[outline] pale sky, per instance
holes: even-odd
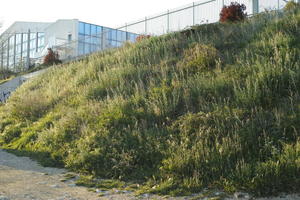
[[[27,21],[52,22],[58,19],[78,19],[90,23],[116,28],[128,22],[131,22],[145,17],[146,16],[156,14],[167,10],[185,5],[193,2],[193,0],[71,0],[1,0],[0,15],[0,21],[4,26],[0,29],[0,33],[10,26],[15,21]]]

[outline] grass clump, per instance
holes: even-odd
[[[181,66],[185,72],[189,73],[194,73],[201,72],[209,70],[216,68],[217,63],[220,59],[218,55],[218,51],[214,47],[206,45],[200,44],[196,44],[192,47],[184,51],[183,55],[184,55],[182,62],[179,62],[179,66]]]
[[[300,64],[299,58],[300,10],[296,9],[292,12],[272,12],[264,13],[239,23],[229,24],[225,23],[196,26],[189,30],[143,40],[135,44],[127,44],[120,48],[92,55],[83,60],[59,66],[54,66],[42,75],[20,87],[0,109],[0,145],[4,148],[32,155],[46,164],[64,166],[87,175],[77,182],[86,186],[106,188],[119,187],[126,181],[139,183],[141,187],[135,187],[138,191],[172,195],[197,193],[204,188],[217,188],[229,192],[241,190],[252,192],[257,195],[273,195],[279,192],[292,192],[299,191],[300,168],[299,162],[300,100]],[[103,183],[102,179],[114,181]]]

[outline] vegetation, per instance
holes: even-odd
[[[286,12],[295,10],[296,9],[300,7],[299,3],[293,2],[295,1],[289,0],[291,1],[288,1],[284,8],[284,9]]]
[[[189,30],[146,39],[134,44],[127,44],[120,48],[93,55],[83,60],[52,68],[38,78],[26,83],[13,94],[6,104],[0,107],[0,131],[2,148],[15,149],[19,151],[34,152],[41,158],[86,174],[88,178],[79,180],[80,184],[90,183],[96,185],[103,183],[94,182],[90,176],[120,180],[121,187],[124,181],[137,180],[144,183],[141,190],[155,193],[175,195],[199,191],[204,188],[221,188],[228,192],[243,190],[260,195],[275,194],[279,192],[299,191],[300,183],[300,41],[300,10],[296,9],[292,12],[264,13],[239,23],[225,23],[196,26]]]
[[[136,42],[139,42],[145,39],[148,39],[152,36],[148,35],[140,35],[136,38]]]
[[[247,15],[247,13],[245,13],[246,7],[244,4],[240,4],[236,2],[230,2],[232,3],[228,6],[224,6],[221,11],[220,16],[220,22],[236,22],[241,21],[245,19]]]
[[[0,84],[5,82],[9,79],[15,76],[17,74],[9,70],[5,69],[0,69]]]
[[[43,65],[51,65],[58,64],[62,63],[60,59],[59,60],[59,56],[58,52],[53,51],[51,48],[48,48],[48,52],[46,56],[45,56],[43,61]]]

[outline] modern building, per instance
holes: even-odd
[[[126,41],[135,41],[138,34],[127,32],[106,27],[88,23],[82,22],[76,19],[70,20],[58,20],[54,23],[32,22],[16,22],[12,25],[4,32],[0,35],[0,68],[9,69],[15,71],[20,71],[29,66],[35,63],[40,62],[47,53],[47,49],[51,48],[58,51],[61,60],[72,59],[109,48],[119,47]]]

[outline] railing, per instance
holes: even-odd
[[[211,23],[216,23],[219,19],[219,14],[221,10],[224,5],[228,5],[232,2],[236,2],[245,4],[246,8],[246,12],[250,15],[267,10],[275,10],[283,8],[286,3],[286,0],[208,0],[204,1],[200,1],[189,4],[176,9],[168,10],[159,14],[151,16],[146,17],[140,20],[130,23],[128,23],[116,29],[137,33],[140,34],[155,35],[159,35],[164,34],[170,32],[181,30],[188,27],[195,25]],[[253,5],[256,3],[258,5]]]

